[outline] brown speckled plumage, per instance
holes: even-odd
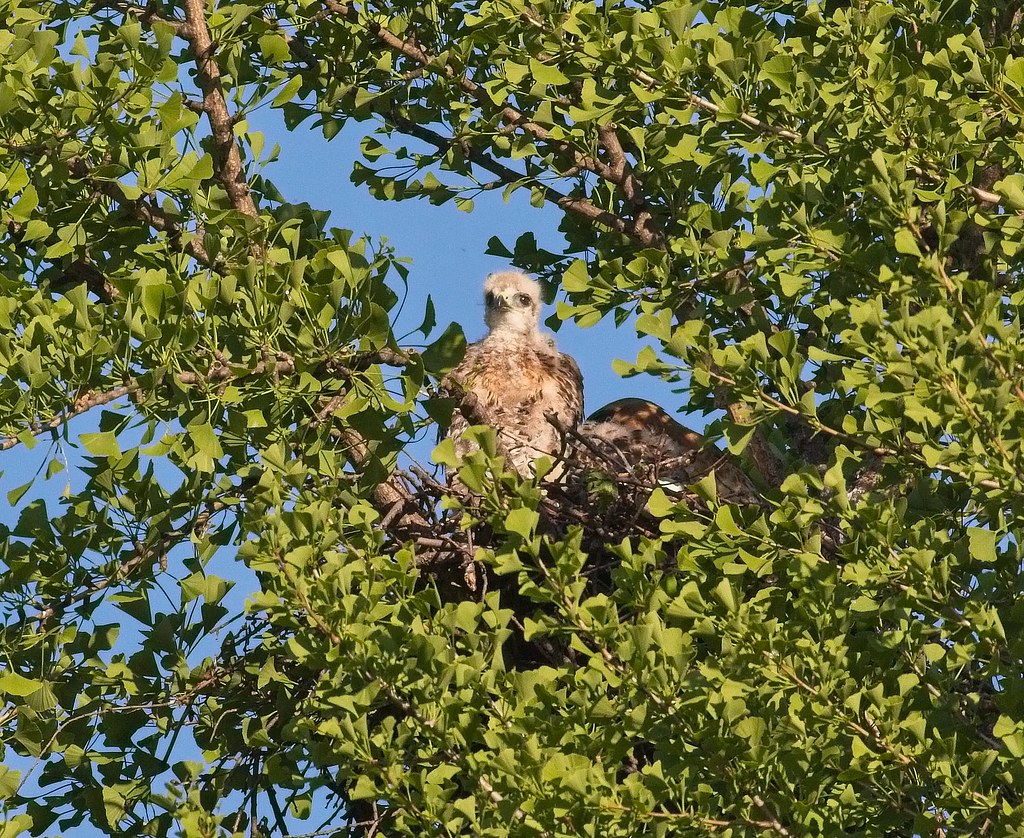
[[[518,271],[490,275],[485,285],[488,324],[492,329],[484,339],[469,346],[462,362],[452,374],[463,388],[477,396],[482,411],[508,453],[511,466],[523,476],[531,476],[533,461],[544,455],[556,460],[562,449],[562,436],[546,417],[549,412],[555,415],[563,426],[574,428],[583,416],[583,384],[580,369],[573,358],[558,351],[552,338],[539,332],[540,299],[538,283]],[[469,423],[457,410],[448,432],[460,457],[473,450],[474,444],[461,438]]]
[[[732,455],[704,443],[702,435],[683,426],[657,405],[644,399],[626,398],[611,403],[594,412],[579,428],[579,434],[588,444],[579,451],[584,460],[599,452],[605,463],[612,467],[620,466],[626,472],[639,472],[648,480],[681,491],[714,472],[718,495],[721,500],[741,504],[760,504],[760,493]]]

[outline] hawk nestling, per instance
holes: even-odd
[[[509,465],[525,478],[533,475],[533,461],[544,455],[554,460],[562,450],[563,441],[559,432],[545,416],[553,413],[563,427],[574,428],[583,416],[583,384],[580,369],[573,358],[558,351],[553,338],[542,333],[539,328],[541,301],[539,283],[517,270],[492,274],[484,281],[485,321],[490,331],[484,339],[469,346],[462,362],[451,375],[466,391],[476,395],[482,413],[508,453]],[[447,435],[454,440],[456,453],[461,457],[475,448],[474,444],[461,438],[470,422],[456,409]]]

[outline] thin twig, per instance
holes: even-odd
[[[450,65],[446,64],[438,69],[449,80],[474,99],[484,112],[495,112],[506,125],[523,131],[537,140],[544,142],[571,161],[573,167],[591,172],[610,183],[622,186],[627,174],[602,161],[598,157],[580,151],[571,144],[552,135],[550,131],[507,102],[495,105],[487,91],[481,86],[464,75],[460,75]],[[401,38],[376,21],[370,21],[365,24],[367,32],[391,50],[404,56],[417,64],[417,69],[425,69],[436,64],[436,60],[411,38]],[[651,217],[638,217],[635,221],[623,222],[632,236],[645,246],[664,247],[664,236],[652,227]],[[615,216],[600,210],[589,202],[577,203],[580,199],[563,196],[554,200],[562,207],[607,224]],[[325,0],[325,6],[335,14],[348,18],[352,16],[352,7],[337,0]],[[607,215],[609,219],[594,217],[597,215]]]
[[[791,838],[792,833],[784,827],[763,799],[759,795],[755,794],[750,797],[754,804],[767,818],[766,825],[785,838]]]
[[[68,160],[68,167],[71,174],[78,178],[125,210],[131,216],[156,230],[167,233],[171,246],[176,250],[186,253],[203,266],[209,268],[217,268],[202,243],[203,228],[200,226],[193,237],[186,243],[182,244],[183,231],[178,221],[171,216],[163,209],[145,198],[131,199],[126,197],[119,183],[109,180],[100,179],[94,176],[90,164],[83,158],[75,156]]]
[[[75,417],[82,414],[95,407],[105,405],[122,397],[138,391],[138,384],[133,383],[126,385],[115,386],[109,390],[99,391],[88,390],[76,398],[71,408],[47,421],[40,423],[33,423],[26,429],[29,434],[36,436],[55,430]],[[0,439],[0,451],[9,450],[23,441],[22,435]]]
[[[431,144],[442,153],[457,145],[464,155],[476,165],[498,176],[504,186],[527,181],[531,187],[541,190],[547,200],[566,210],[637,240],[646,246],[663,246],[663,240],[659,234],[654,234],[644,226],[638,228],[638,223],[622,217],[595,204],[583,197],[567,195],[539,181],[527,174],[516,171],[474,148],[470,143],[462,141],[455,137],[446,137],[406,118],[394,108],[386,115],[402,132]]]
[[[804,135],[797,131],[773,124],[748,112],[740,112],[735,119],[762,134],[795,143],[806,142]],[[692,93],[685,94],[691,106],[697,110],[717,118],[721,112],[721,107],[705,97]],[[979,203],[997,205],[1003,200],[999,194],[983,188],[970,185],[962,188]],[[521,13],[522,19],[549,36],[557,36],[531,9]],[[650,90],[654,90],[662,86],[662,82],[638,68],[629,70],[637,80]],[[914,166],[908,166],[908,171],[921,178],[931,179],[924,170]],[[823,151],[829,150],[820,143],[814,143],[815,147]],[[1019,0],[1014,0],[1019,9]]]

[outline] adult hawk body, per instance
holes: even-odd
[[[754,484],[732,455],[706,444],[702,435],[689,429],[675,420],[661,407],[645,399],[623,398],[600,408],[579,427],[580,457],[585,463],[597,459],[597,467],[603,471],[619,471],[640,477],[647,482],[680,491],[714,472],[718,496],[721,500],[739,504],[759,504],[762,498]]]
[[[558,430],[546,417],[552,413],[564,427],[575,428],[583,414],[583,383],[579,367],[571,356],[558,352],[553,338],[542,333],[539,328],[541,301],[539,284],[521,271],[494,273],[485,280],[485,321],[490,330],[485,338],[469,346],[462,362],[451,375],[466,391],[475,395],[487,424],[494,428],[508,455],[509,465],[525,478],[533,475],[533,461],[543,456],[555,459],[562,450],[563,440]],[[454,440],[456,452],[461,458],[476,447],[461,437],[470,422],[456,409],[447,435]]]

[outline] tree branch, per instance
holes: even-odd
[[[590,171],[605,181],[624,188],[627,178],[634,195],[626,197],[633,203],[638,197],[636,180],[625,169],[618,169],[594,156],[581,152],[569,143],[553,137],[550,131],[507,102],[495,106],[485,88],[463,75],[459,75],[446,63],[441,70],[445,76],[473,98],[484,112],[494,112],[508,125],[522,130],[537,140],[544,142],[569,159],[574,169]],[[647,247],[664,248],[664,236],[654,228],[649,213],[629,223],[583,199],[563,195],[546,187],[542,187],[559,206],[579,214],[631,236]],[[436,62],[435,58],[422,49],[414,40],[401,38],[374,20],[366,24],[366,31],[390,49],[417,63],[421,70]],[[324,0],[325,7],[339,16],[351,17],[352,11],[348,5],[334,0]],[[475,161],[484,168],[499,173],[483,163],[481,154]]]
[[[770,123],[748,112],[741,112],[736,119],[759,133],[796,143],[805,141],[805,137],[799,132]],[[696,110],[718,117],[721,111],[721,107],[708,99],[695,93],[686,93],[691,106]],[[980,204],[999,204],[1002,200],[1001,196],[982,187],[964,186],[963,189]],[[530,25],[553,37],[558,36],[540,20],[531,9],[521,13],[521,18]],[[630,69],[634,77],[651,91],[662,85],[657,79],[642,70]],[[914,166],[908,166],[908,171],[921,178],[931,180],[930,176],[921,168]],[[1013,21],[1016,10],[1012,13],[1008,10],[1004,14],[1004,20]],[[1024,4],[1024,0],[1015,0],[1010,4],[1019,8]],[[827,148],[820,144],[814,146],[826,152]]]
[[[85,390],[77,397],[70,408],[47,421],[31,423],[27,429],[34,437],[56,429],[72,419],[96,407],[108,404],[119,398],[139,393],[140,385],[133,379],[107,390]],[[391,366],[404,366],[412,361],[412,354],[385,348],[378,351],[332,356],[323,361],[322,368],[333,374],[350,376],[375,364],[385,364]],[[184,386],[194,386],[209,382],[221,384],[240,375],[231,369],[229,360],[220,351],[213,351],[214,360],[206,374],[187,372],[178,373],[174,378]],[[244,374],[259,375],[270,373],[277,376],[294,374],[296,367],[294,359],[288,353],[267,351],[264,358]],[[0,451],[10,450],[22,442],[22,435],[0,438]]]
[[[236,210],[252,218],[256,218],[258,213],[247,183],[235,138],[232,118],[228,110],[220,81],[221,76],[205,14],[204,0],[185,0],[184,4],[187,25],[181,32],[191,44],[197,71],[197,83],[203,94],[203,109],[209,121],[214,141],[214,157],[218,177],[227,192],[232,205]]]
[[[159,231],[167,233],[169,241],[175,250],[186,253],[206,268],[217,268],[202,243],[202,227],[197,230],[195,236],[186,243],[182,243],[183,231],[178,221],[169,215],[165,210],[142,197],[135,199],[128,199],[117,182],[94,177],[89,162],[78,156],[69,159],[67,164],[70,173],[85,182],[97,192],[104,195],[136,219]]]
[[[36,436],[55,430],[75,417],[82,414],[95,407],[104,405],[137,391],[139,386],[135,382],[125,385],[118,386],[106,391],[87,391],[78,396],[70,409],[43,423],[31,423],[27,430],[31,435]],[[0,451],[8,450],[18,445],[22,440],[20,435],[0,439]]]
[[[222,353],[218,351],[213,351],[214,360],[207,372],[203,374],[192,372],[181,372],[176,375],[176,379],[181,383],[189,386],[210,382],[220,384],[236,377],[236,373],[231,369],[229,359]],[[264,349],[264,357],[250,370],[245,370],[245,374],[260,375],[270,372],[276,379],[282,375],[292,375],[295,371],[295,362],[293,357],[287,353],[281,352],[271,353],[269,349]]]
[[[761,429],[755,426],[747,447],[748,452],[751,459],[765,481],[777,490],[785,480],[785,474],[782,463],[779,458],[771,449]],[[748,427],[754,426],[750,409],[741,402],[730,402],[725,407],[726,412],[735,424]]]
[[[145,6],[141,6],[119,0],[97,0],[93,4],[93,9],[97,11],[105,9],[122,13],[127,17],[134,17],[144,24],[149,25],[155,20],[173,28],[177,34],[181,35],[186,27],[186,23],[180,20],[165,17],[159,14],[155,4],[150,3]]]
[[[235,209],[253,219],[259,216],[248,186],[234,134],[232,118],[228,110],[221,84],[221,76],[205,14],[204,0],[184,0],[187,28],[183,34],[190,41],[197,68],[197,81],[203,93],[203,108],[210,124],[216,150],[215,159],[217,173]],[[408,505],[412,497],[393,475],[373,488],[373,498],[379,509],[390,510],[397,504]],[[353,465],[358,468],[370,459],[369,445],[354,428],[344,428],[342,437],[348,447]]]
[[[1019,29],[1021,22],[1020,17],[1022,8],[1024,8],[1024,0],[1005,0],[1003,7],[993,18],[989,24],[987,37],[984,39],[989,47],[996,45],[1000,39]]]
[[[760,795],[754,794],[751,799],[755,806],[764,814],[767,819],[764,824],[772,829],[777,833],[785,838],[791,838],[792,833],[784,827]]]
[[[64,269],[62,275],[48,282],[51,289],[61,292],[68,288],[84,284],[90,292],[94,293],[103,304],[110,304],[120,296],[117,289],[96,266],[90,263],[84,258],[78,258]]]
[[[566,195],[553,188],[507,166],[473,148],[471,144],[453,137],[446,137],[401,115],[396,109],[392,107],[387,116],[402,132],[429,143],[443,153],[457,145],[464,155],[476,165],[498,176],[504,184],[510,184],[529,179],[532,185],[543,191],[545,198],[563,209],[581,216],[622,234],[636,239],[646,246],[661,247],[664,243],[660,235],[635,222],[631,221],[599,207],[585,198]]]
[[[634,225],[633,236],[639,240],[647,239],[664,244],[664,235],[654,227],[653,216],[648,201],[630,164],[618,136],[616,123],[609,122],[598,127],[599,142],[606,152],[611,170],[624,195],[633,208]]]
[[[987,478],[976,479],[945,464],[928,464],[919,453],[911,449],[897,449],[881,446],[875,446],[857,437],[826,425],[821,421],[757,388],[754,393],[759,400],[781,412],[785,413],[806,424],[814,430],[851,444],[861,450],[878,457],[895,457],[901,455],[907,456],[916,464],[925,470],[939,471],[984,489],[1007,490],[999,481]],[[710,367],[707,371],[711,377],[724,384],[735,387],[738,382]]]
[[[94,576],[89,578],[75,590],[43,608],[35,618],[44,623],[64,613],[68,607],[128,578],[137,568],[154,560],[163,560],[175,540],[162,537],[156,545],[137,544],[135,554],[129,559],[119,564],[112,573]]]

